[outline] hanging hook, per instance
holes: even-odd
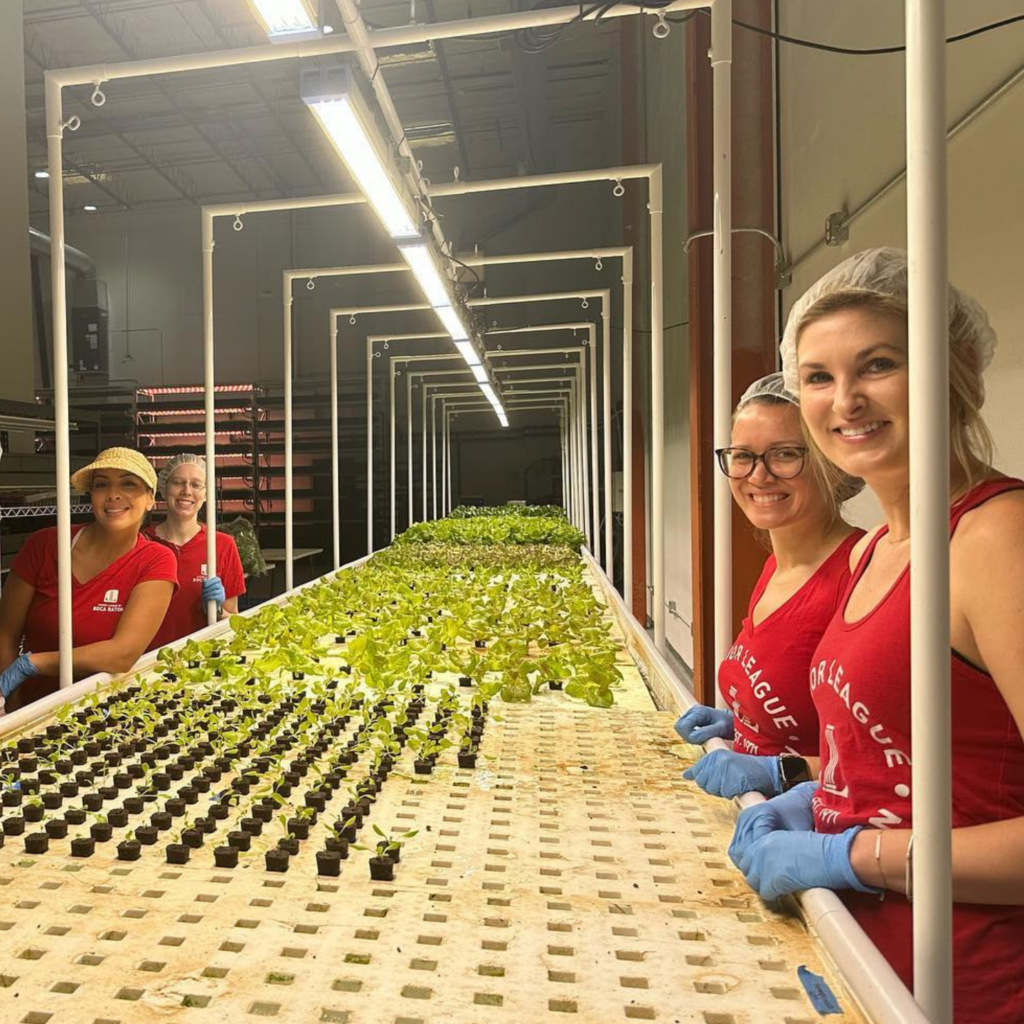
[[[596,259],[595,266],[595,270],[600,271],[603,269],[603,262],[600,257]]]
[[[498,322],[495,318],[491,323],[492,328],[497,328],[498,326]]]
[[[233,228],[236,232],[240,232],[244,229],[244,225],[241,214],[237,214],[233,223]]]
[[[102,107],[106,101],[106,96],[100,87],[100,81],[93,82],[94,88],[91,98],[92,104],[97,107]]]
[[[588,299],[584,297],[581,302],[581,306],[583,309],[587,309],[589,307],[589,303]]]
[[[306,287],[308,291],[313,291],[316,287],[314,278],[310,278],[307,282]]]
[[[381,357],[381,353],[379,352],[374,352],[373,354],[373,358],[379,358]]]
[[[459,182],[460,178],[460,167],[457,165],[455,165],[453,170],[454,180]]]
[[[497,346],[495,351],[499,352],[503,350],[503,346],[499,343]]]
[[[654,37],[659,40],[664,39],[671,33],[671,27],[666,20],[664,12],[659,11],[656,16],[657,20],[652,30]]]
[[[620,179],[617,179],[612,191],[614,197],[621,198],[625,193],[625,188]]]
[[[62,130],[67,129],[73,132],[77,131],[81,126],[81,118],[77,115],[73,115],[61,123]]]
[[[389,347],[389,342],[384,340],[383,345],[383,349],[388,351]]]
[[[355,325],[357,321],[356,315],[352,314],[349,319],[350,326],[351,325]]]

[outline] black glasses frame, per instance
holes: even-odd
[[[805,467],[808,448],[799,446],[788,445],[775,448],[770,448],[761,453],[752,452],[748,449],[739,447],[727,447],[715,450],[719,468],[728,479],[745,479],[752,475],[759,462],[763,462],[768,473],[778,479],[792,479],[800,475]],[[800,458],[796,471],[788,474],[777,472],[773,467],[771,461],[771,455],[780,450],[800,451]],[[754,457],[747,472],[739,475],[735,475],[729,472],[727,466],[727,459],[728,453],[734,451],[742,451]]]

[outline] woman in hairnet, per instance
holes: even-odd
[[[220,619],[237,612],[238,596],[245,592],[244,575],[234,538],[222,532],[216,532],[217,575],[210,575],[207,570],[206,527],[198,518],[206,498],[206,471],[204,459],[194,454],[182,453],[170,459],[159,474],[158,488],[167,505],[166,517],[161,523],[146,530],[146,535],[170,548],[177,558],[179,587],[151,647],[161,647],[207,626],[207,602],[216,601]]]
[[[728,477],[733,498],[754,528],[766,535],[772,549],[749,600],[748,613],[735,640],[718,670],[718,684],[726,709],[694,705],[676,723],[677,732],[690,743],[702,743],[715,736],[732,741],[733,748],[712,750],[683,775],[714,795],[731,797],[753,790],[770,797],[817,776],[818,721],[807,680],[812,655],[848,581],[850,550],[863,534],[843,520],[840,506],[863,486],[809,451],[803,436],[796,397],[785,388],[781,373],[774,373],[753,383],[742,396],[734,413],[730,446],[716,451],[720,470]]]
[[[821,727],[821,782],[806,784],[741,814],[729,855],[765,899],[816,886],[841,890],[846,905],[908,986],[913,982],[912,907],[914,884],[910,667],[910,432],[908,334],[906,253],[895,248],[858,253],[824,276],[793,308],[782,344],[786,384],[799,391],[801,413],[813,443],[837,466],[864,479],[882,506],[885,522],[860,541],[852,553],[850,585],[812,660],[810,684]],[[1024,633],[1024,482],[993,470],[991,440],[980,413],[984,398],[983,374],[996,342],[986,314],[974,300],[949,286],[947,338],[935,338],[936,357],[949,359],[950,605],[952,745],[952,826],[954,1015],[957,1022],[1008,1024],[1024,1019]]]

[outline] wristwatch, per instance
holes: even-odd
[[[786,792],[798,784],[812,780],[810,767],[804,758],[796,754],[783,753],[778,756],[778,764],[781,792]]]

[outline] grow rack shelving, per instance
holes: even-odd
[[[602,611],[620,645],[616,659],[625,677],[611,709],[591,708],[546,689],[526,705],[492,704],[475,770],[458,769],[449,750],[429,777],[414,775],[406,748],[368,818],[392,836],[419,829],[403,850],[393,883],[370,882],[365,851],[350,850],[338,878],[317,876],[314,852],[332,814],[322,815],[284,875],[266,871],[260,849],[231,870],[214,867],[213,836],[181,866],[164,863],[165,833],[133,863],[116,860],[117,835],[85,860],[66,856],[67,840],[54,840],[47,854],[28,857],[15,836],[0,851],[0,965],[5,1001],[17,997],[19,1020],[63,1022],[205,1020],[210,1013],[234,1022],[268,1015],[284,1021],[544,1021],[571,1014],[579,1021],[654,1020],[762,1022],[810,1020],[814,1014],[795,972],[803,963],[825,978],[842,1003],[838,1022],[862,1019],[801,922],[761,904],[724,856],[733,828],[729,808],[679,777],[688,750],[673,738],[673,711],[658,711],[644,679],[652,667],[627,653],[634,644],[613,604]],[[57,695],[20,736],[44,733]],[[422,719],[430,719],[441,685],[430,681]],[[204,809],[233,776],[225,774],[195,806]],[[297,802],[311,786],[307,773],[288,797]],[[194,684],[191,692],[220,698],[215,684]],[[330,744],[340,750],[356,724],[355,718]],[[29,717],[19,712],[0,731],[9,734]],[[218,843],[242,812],[218,823]],[[103,679],[77,684],[72,700]],[[604,605],[595,568],[587,575]],[[220,711],[226,729],[239,709]],[[344,797],[336,793],[329,806],[335,813]],[[291,731],[287,710],[278,727]],[[359,841],[374,840],[365,824]],[[170,790],[188,783],[189,771]]]

